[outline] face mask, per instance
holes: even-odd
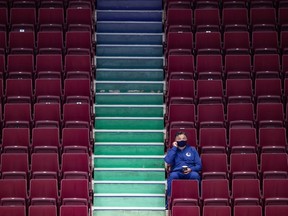
[[[181,140],[183,141],[177,141],[177,143],[178,147],[182,147],[186,146],[187,142],[188,141]]]

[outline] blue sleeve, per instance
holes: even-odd
[[[196,149],[194,148],[193,147],[193,151],[195,162],[193,166],[189,166],[189,168],[193,171],[197,172],[201,171],[202,167],[201,159]]]
[[[164,159],[165,162],[170,165],[173,165],[174,163],[175,156],[177,152],[177,147],[173,146],[168,152]]]

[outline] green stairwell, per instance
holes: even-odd
[[[93,216],[108,216],[112,215],[123,216],[165,216],[165,173],[163,157],[164,151],[164,108],[163,93],[165,88],[163,80],[162,27],[162,0],[97,0],[97,30],[96,39],[97,43],[95,60],[97,68],[95,86],[96,97],[95,112],[95,144],[93,160],[94,166],[94,179],[93,183],[94,189]]]

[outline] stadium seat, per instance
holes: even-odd
[[[47,216],[57,216],[57,207],[52,205],[51,206],[47,205],[45,206],[39,205],[41,206],[34,205],[30,205],[29,207],[29,211],[28,216],[40,216],[38,215]]]
[[[288,179],[263,179],[263,200],[266,207],[270,205],[287,205],[288,203],[288,186],[287,188],[288,183]]]
[[[227,124],[228,124],[230,128],[241,127],[250,127],[250,128],[254,127],[254,105],[251,103],[229,103],[227,106]]]
[[[89,55],[93,55],[94,53],[94,51],[92,49],[92,44],[91,33],[88,31],[67,31],[66,34],[65,39],[66,37],[66,42],[65,46],[67,54],[74,54]]]
[[[26,207],[24,206],[0,206],[0,215],[3,216],[26,216]]]
[[[273,215],[281,216],[285,216],[287,213],[288,209],[288,205],[267,205],[269,206],[265,206],[265,216],[275,216]]]
[[[75,104],[71,103],[69,104],[64,104],[63,107],[63,121],[64,127],[78,127],[91,128],[92,124],[91,120],[91,108],[89,104],[85,103]]]
[[[238,178],[245,179],[257,179],[258,177],[258,169],[257,154],[255,153],[242,154],[240,153],[232,153],[230,156],[230,169],[231,179],[240,179]],[[245,163],[242,162],[245,161]]]
[[[0,202],[1,206],[14,206],[12,207],[19,206],[23,206],[25,207],[27,203],[28,194],[27,193],[27,180],[25,179],[0,179],[0,189],[1,187],[0,194]]]
[[[213,216],[217,215],[226,216],[231,216],[231,207],[229,206],[204,206],[203,209],[203,216]]]
[[[168,85],[167,99],[167,103],[169,103],[173,100],[178,99],[179,101],[184,98],[189,98],[193,102],[195,98],[195,83],[193,79],[185,80],[180,79],[178,80],[174,79],[170,79]]]
[[[90,104],[91,100],[92,102],[91,83],[89,79],[65,79],[64,84],[64,99],[66,103],[85,103]]]
[[[62,55],[64,50],[63,33],[60,31],[39,31],[37,37],[37,49],[39,54],[57,54]],[[53,40],[50,39],[53,38]]]
[[[201,153],[226,153],[227,149],[226,129],[227,128],[200,128],[199,133],[199,147],[201,151]]]
[[[277,54],[278,52],[278,35],[276,31],[254,31],[252,34],[252,48],[255,54]]]
[[[39,153],[58,153],[59,151],[60,146],[59,129],[57,128],[48,128],[44,127],[42,128],[33,128],[32,131],[32,142],[31,144],[32,152]]]
[[[256,129],[254,128],[230,128],[229,131],[229,148],[231,153],[257,153],[258,149],[257,148]]]
[[[0,31],[0,54],[2,55],[6,54],[7,50],[7,35],[5,31]],[[0,12],[1,14],[1,10]],[[1,29],[1,25],[0,27]],[[2,70],[1,72],[3,72]]]
[[[13,55],[8,55],[7,60],[7,74],[9,78],[14,78],[18,79],[22,78],[28,78],[28,79],[33,77],[34,69],[34,58],[32,54],[25,54],[27,55],[20,54],[22,55],[17,54]]]
[[[194,10],[194,23],[196,31],[196,32],[211,31],[219,31],[220,29],[220,15],[219,8],[200,8]]]
[[[195,37],[195,51],[198,55],[211,54],[220,54],[222,50],[221,41],[221,36],[220,32],[196,32]]]
[[[36,17],[36,9],[35,7],[29,8],[18,8],[14,7],[10,9],[10,19],[11,31],[16,31],[23,32],[30,31],[34,32],[35,31]]]
[[[281,103],[282,101],[282,82],[280,78],[273,78],[267,79],[259,78],[255,80],[255,95],[257,103]]]
[[[34,32],[21,32],[11,31],[9,34],[9,46],[10,54],[34,54],[35,46],[35,37]]]
[[[30,140],[30,132],[28,128],[3,128],[2,133],[2,151],[5,153],[27,153],[29,152]]]
[[[248,29],[248,13],[247,8],[243,7],[244,8],[223,8],[222,13],[222,23],[225,32],[236,31],[247,31]],[[228,1],[223,0],[223,6],[227,5]],[[235,2],[237,1],[232,1]]]
[[[264,127],[282,127],[283,125],[284,115],[283,104],[281,103],[258,103],[256,109],[256,117],[258,125],[259,128]],[[273,110],[273,112],[270,111]]]
[[[286,8],[279,8],[278,11],[278,23],[282,33],[282,31],[287,31],[288,29],[288,9]]]
[[[277,128],[260,128],[259,131],[259,147],[262,153],[283,153],[287,152],[287,147],[286,130],[284,127],[282,127]]]
[[[168,125],[166,126],[171,126],[172,123],[183,121],[187,122],[191,122],[193,125],[195,122],[195,105],[193,104],[171,104],[170,103],[168,112],[167,121]]]
[[[33,101],[33,94],[32,79],[7,79],[6,82],[6,102],[9,103],[32,103]]]
[[[274,31],[276,28],[276,12],[275,8],[251,8],[250,11],[250,24],[252,28],[252,31]]]
[[[5,153],[1,154],[1,167],[2,179],[29,179],[29,169],[28,154],[26,153]]]
[[[196,69],[198,77],[198,79],[222,79],[223,66],[222,63],[222,56],[220,55],[197,55],[196,60]]]
[[[59,200],[58,189],[58,184],[57,179],[31,179],[30,182],[30,199],[31,205],[43,206],[46,205],[54,205],[54,206],[58,205]]]
[[[83,78],[89,78],[93,77],[93,72],[92,74],[93,68],[93,67],[90,56],[86,55],[66,55],[65,58],[65,63],[64,72],[66,76],[66,78],[78,78],[76,79]]]
[[[262,216],[262,207],[260,206],[248,206],[244,205],[246,206],[234,206],[234,216],[244,216],[242,215],[249,216]]]
[[[54,179],[58,180],[60,174],[58,154],[56,153],[33,153],[31,156],[31,177],[34,179]]]
[[[6,32],[8,28],[9,21],[8,20],[8,8],[6,7],[1,7],[0,10],[0,31],[2,32]]]
[[[224,105],[222,104],[198,104],[197,111],[198,109],[198,127],[223,127],[225,126],[224,109]]]
[[[86,206],[71,205],[71,206],[62,205],[60,208],[60,216],[88,216],[88,207]]]
[[[168,32],[167,37],[166,44],[167,42],[166,53],[166,57],[168,57],[170,55],[191,55],[193,52],[193,41],[194,41],[192,32]]]
[[[228,175],[228,166],[227,157],[226,153],[218,154],[213,153],[209,154],[201,154],[202,170],[202,179],[227,179]],[[217,161],[217,163],[214,162]]]
[[[36,71],[35,69],[36,77],[39,78],[58,78],[56,79],[62,78],[63,74],[63,70],[62,55],[58,54],[53,54],[49,55],[43,54],[38,54],[36,57]]]
[[[247,31],[234,31],[230,32],[224,32],[224,43],[223,50],[225,51],[226,55],[229,54],[229,55],[234,54],[240,55],[241,54],[249,54],[250,52],[250,45],[249,32]]]
[[[278,154],[272,153],[263,153],[261,154],[260,165],[260,172],[262,175],[263,179],[272,178],[278,178],[276,179],[284,178],[288,178],[288,165],[287,160],[288,162],[287,154],[285,153],[276,153]],[[273,161],[273,163],[270,162]]]
[[[193,76],[195,72],[194,60],[194,56],[192,55],[170,55],[169,57],[168,55],[167,69],[166,76],[166,80],[168,80],[169,79],[171,74],[173,73],[180,72],[191,73]]]
[[[226,95],[228,104],[237,103],[250,103],[254,101],[253,98],[252,84],[252,80],[250,79],[227,79],[226,82]]]
[[[223,103],[224,101],[223,88],[223,84],[222,80],[198,80],[197,83],[197,94],[198,104],[206,104],[219,103]]]
[[[35,103],[34,106],[34,126],[37,127],[54,127],[59,128],[61,125],[61,108],[59,103]]]
[[[39,31],[63,31],[64,29],[64,9],[62,8],[39,8],[38,11],[38,19]]]
[[[198,206],[173,206],[172,211],[172,215],[175,216],[184,216],[188,214],[191,215],[196,216],[200,216],[200,207]]]
[[[186,32],[184,31],[192,32],[193,20],[193,13],[192,9],[183,9],[169,8],[167,11],[166,23],[165,24],[166,32],[174,32],[181,31]]]
[[[235,55],[227,54],[225,57],[225,74],[227,77],[227,79],[241,79],[245,78],[246,79],[250,79],[251,77],[251,68],[252,70],[251,63],[251,56],[249,55]]]
[[[264,54],[266,55],[260,54],[256,54],[255,56],[254,54],[253,67],[254,73],[256,78],[279,78],[280,76],[280,58],[278,54]]]
[[[61,79],[57,78],[37,78],[35,81],[35,98],[37,103],[56,103],[61,104],[62,102],[62,84]]]
[[[94,31],[94,25],[92,17],[92,13],[90,8],[78,8],[70,7],[66,9],[66,18],[67,30],[70,31],[89,31],[93,33]]]

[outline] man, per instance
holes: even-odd
[[[169,200],[171,193],[171,186],[172,180],[177,179],[194,179],[200,181],[200,176],[198,172],[201,171],[202,166],[200,157],[196,149],[192,147],[187,144],[187,135],[183,132],[177,132],[175,137],[175,141],[173,142],[173,146],[168,152],[164,159],[166,163],[170,166],[170,174],[167,180],[167,199]]]

